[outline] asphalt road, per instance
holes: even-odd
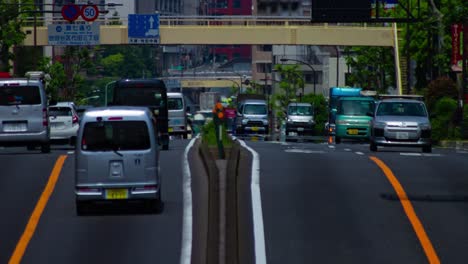
[[[0,246],[0,263],[8,263],[16,253],[15,248],[24,246],[24,251],[21,255],[21,263],[171,263],[178,263],[180,259],[183,205],[182,200],[182,156],[188,141],[174,140],[169,151],[161,151],[161,171],[163,178],[163,199],[165,203],[164,213],[158,215],[146,213],[140,210],[106,210],[104,214],[77,217],[75,212],[74,193],[74,155],[71,148],[64,146],[53,146],[51,154],[41,154],[40,151],[29,152],[24,148],[12,148],[0,149],[0,164],[1,168],[0,187],[0,209],[2,213],[0,232],[2,239]],[[31,217],[41,194],[46,186],[56,161],[62,155],[67,155],[54,189],[40,217]],[[36,230],[25,230],[29,220],[38,220]],[[29,235],[31,239],[27,243],[19,238]]]
[[[247,142],[260,155],[260,180],[267,263],[430,263],[466,263],[468,258],[468,176],[468,152],[435,148],[432,154],[423,154],[420,149],[402,148],[379,148],[379,152],[370,152],[367,144],[353,144],[347,143],[335,145],[307,143]]]

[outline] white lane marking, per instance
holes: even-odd
[[[439,154],[436,154],[424,153],[421,155],[428,157],[439,157],[443,155]]]
[[[468,154],[468,151],[457,151],[457,153],[462,154]]]
[[[296,149],[292,148],[294,149],[288,149],[284,150],[285,152],[292,153],[301,153],[310,154],[314,153],[321,154],[326,152],[319,150],[318,151],[314,150],[300,149]]]
[[[348,148],[345,148],[344,151],[348,151],[348,152],[352,150]]]
[[[337,147],[333,145],[329,145],[328,147],[332,149],[335,149]]]
[[[259,157],[258,153],[248,146],[246,144],[244,141],[240,140],[240,144],[251,152],[253,156],[252,168],[251,175],[252,173],[251,184],[252,207],[253,215],[254,234],[255,250],[255,263],[260,264],[266,263],[266,254],[265,245],[264,230],[262,208],[261,202],[260,181],[260,164]]]
[[[360,155],[364,155],[364,153],[362,152],[355,152],[355,154]]]
[[[416,156],[433,157],[440,157],[443,155],[441,154],[422,153],[400,153],[400,155],[405,156]]]
[[[188,159],[188,153],[195,141],[198,137],[198,134],[196,138],[191,139],[184,152],[183,163],[182,165],[183,169],[183,207],[184,205],[183,214],[183,221],[182,240],[182,244],[180,260],[180,264],[191,264],[192,238],[192,202],[191,179],[191,174]]]
[[[422,156],[422,154],[420,153],[400,153],[400,155],[405,156]]]
[[[76,153],[73,151],[69,151],[66,153],[70,155]]]

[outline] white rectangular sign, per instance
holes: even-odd
[[[100,45],[100,25],[97,23],[93,23],[91,24],[54,24],[48,25],[48,44],[51,45]]]

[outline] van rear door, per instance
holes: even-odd
[[[39,132],[44,131],[44,126],[47,126],[47,110],[41,99],[40,87],[32,85],[17,85],[12,82],[9,86],[0,86],[0,115],[2,119],[0,126],[0,132],[5,133],[34,132]]]
[[[103,121],[99,122],[89,122],[85,124],[81,145],[81,153],[77,158],[77,167],[86,171],[86,179],[81,178],[80,183],[86,184],[101,183],[105,186],[114,186],[132,184],[143,184],[153,180],[154,183],[157,167],[157,161],[155,153],[155,148],[151,148],[151,144],[149,129],[145,121]]]

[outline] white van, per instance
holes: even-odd
[[[184,98],[182,93],[167,93],[168,101],[168,111],[169,125],[168,130],[170,135],[182,135],[185,140],[188,134],[187,119],[187,108],[185,107],[185,103]]]
[[[39,80],[32,80],[23,78],[21,79],[0,79],[0,146],[26,146],[28,150],[34,150],[37,146],[41,146],[41,153],[50,153],[50,132],[48,110],[48,102],[43,82]]]
[[[156,119],[149,108],[144,107],[115,106],[89,109],[83,115],[78,133],[75,149],[75,183],[76,207],[78,216],[85,213],[89,204],[98,202],[111,203],[134,201],[140,201],[149,206],[152,211],[158,212],[162,211],[161,188],[161,177],[159,171],[159,146]]]

